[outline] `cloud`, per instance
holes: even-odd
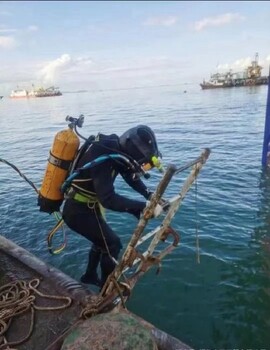
[[[29,27],[28,25],[27,31],[32,32],[38,31],[40,29],[35,25],[30,25]]]
[[[17,32],[17,29],[11,28],[5,28],[1,29],[0,27],[0,33],[12,33]]]
[[[19,32],[23,33],[24,31],[29,32],[35,32],[39,30],[39,28],[35,25],[29,25],[26,29],[22,30],[19,30],[15,28],[9,28],[6,26],[2,24],[2,26],[0,23],[0,36],[2,32],[3,33],[16,33],[14,32],[21,33]]]
[[[16,46],[16,42],[14,38],[10,36],[0,36],[0,50],[1,48],[4,49],[10,49]]]
[[[240,21],[245,20],[245,17],[240,15],[236,13],[225,13],[227,14],[217,15],[219,16],[205,18],[199,21],[195,22],[194,27],[195,31],[201,31],[208,27],[216,27],[226,25],[236,21]]]
[[[251,63],[251,58],[249,57],[245,58],[243,58],[239,59],[234,62],[230,64],[226,63],[227,64],[221,64],[216,67],[220,70],[230,70],[228,69],[237,70],[242,70],[248,67]]]
[[[148,26],[163,26],[168,27],[172,26],[176,24],[178,20],[178,18],[174,16],[168,16],[166,17],[152,17],[147,19],[143,24],[143,25]]]
[[[43,80],[46,83],[52,83],[56,82],[61,75],[63,75],[69,71],[75,70],[78,69],[83,69],[83,66],[87,65],[92,63],[92,61],[88,58],[81,57],[74,59],[68,54],[63,54],[63,55],[55,60],[52,61],[45,64],[40,70],[37,75],[38,75],[39,79]]]
[[[245,70],[248,66],[250,66],[252,61],[254,61],[254,57],[247,57],[245,58],[241,58],[237,60],[230,64],[226,63],[227,64],[221,64],[217,66],[217,69],[221,71],[227,71],[230,69],[236,72],[237,71],[241,71]],[[259,59],[259,62],[258,62],[263,68],[267,63],[269,60],[270,62],[270,55],[263,59]]]

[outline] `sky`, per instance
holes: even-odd
[[[112,89],[191,83],[198,84],[215,72],[230,69],[241,72],[254,59],[256,51],[259,55],[259,63],[264,67],[263,74],[268,74],[270,59],[270,2],[264,1],[116,1],[0,1],[0,95],[8,95],[12,89],[21,88],[31,89],[31,85],[48,87],[53,85],[60,87],[61,91]]]

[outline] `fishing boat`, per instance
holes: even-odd
[[[46,89],[45,89],[42,87],[38,89],[33,91],[35,97],[46,97],[57,96],[61,96],[62,94],[59,89],[60,88],[52,86]]]
[[[25,89],[20,89],[12,90],[10,96],[10,98],[27,98],[44,97],[61,96],[62,94],[59,89],[60,88],[52,86],[48,88],[39,87],[41,88],[36,89],[34,88],[29,91]]]
[[[258,53],[255,53],[255,59],[251,63],[251,65],[246,68],[243,72],[234,72],[231,70],[225,73],[216,73],[211,75],[209,81],[203,81],[200,85],[203,90],[207,89],[226,88],[245,86],[249,86],[266,85],[268,84],[268,76],[262,76],[261,73],[263,67],[258,64]]]

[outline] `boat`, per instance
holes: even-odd
[[[251,65],[246,68],[243,72],[234,72],[230,70],[224,73],[216,73],[211,75],[209,81],[203,81],[200,85],[203,90],[207,89],[226,88],[234,87],[247,86],[268,85],[268,76],[262,76],[261,73],[263,67],[258,64],[258,53],[255,53],[255,59],[251,63]]]
[[[10,96],[10,98],[25,98],[40,97],[44,97],[61,96],[62,94],[59,89],[58,87],[51,86],[51,87],[44,89],[46,88],[41,87],[37,89],[33,89],[29,91],[25,89],[20,89],[12,90]]]
[[[4,98],[2,97],[4,96],[0,96],[0,99]]]
[[[10,349],[16,340],[16,349],[35,350],[39,349],[54,350],[67,349],[67,345],[62,343],[69,343],[68,350],[71,342],[70,337],[72,337],[72,342],[80,342],[84,343],[87,339],[81,335],[82,330],[79,326],[84,327],[86,332],[96,334],[95,342],[102,341],[110,344],[109,333],[97,333],[97,326],[94,321],[102,317],[101,326],[109,322],[114,333],[113,340],[125,337],[125,341],[132,341],[132,334],[146,338],[143,332],[147,331],[159,350],[167,350],[180,349],[191,350],[190,346],[129,311],[121,309],[116,313],[109,312],[86,319],[79,316],[87,305],[89,299],[95,297],[96,293],[56,268],[42,261],[36,256],[0,234],[0,283],[1,293],[9,296],[10,309],[15,310],[13,315],[3,313],[5,300],[1,299],[1,337],[0,341],[1,349]],[[121,328],[117,329],[113,328],[117,322],[123,327],[123,321],[128,321],[125,327],[129,329],[129,334],[124,333]],[[140,328],[133,320],[140,319]],[[72,349],[79,349],[86,348],[85,345],[81,347],[76,346]],[[4,342],[8,342],[10,346],[4,347]],[[13,293],[18,288],[19,293]],[[8,319],[13,321],[8,324]],[[115,315],[119,317],[115,321]],[[19,300],[23,303],[18,305]],[[139,330],[141,334],[135,332]]]
[[[25,98],[29,97],[28,94],[29,94],[27,90],[23,89],[15,89],[17,90],[12,90],[10,96],[10,98]]]
[[[42,88],[42,87],[37,90],[34,90],[33,92],[36,98],[37,97],[44,97],[57,96],[61,96],[62,94],[59,89],[60,88],[52,86],[46,89]]]

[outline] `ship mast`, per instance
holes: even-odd
[[[258,53],[256,53],[255,56],[255,60],[251,62],[251,67],[250,65],[247,69],[247,77],[253,79],[251,78],[256,78],[254,79],[261,77],[261,72],[262,68],[258,63]]]

